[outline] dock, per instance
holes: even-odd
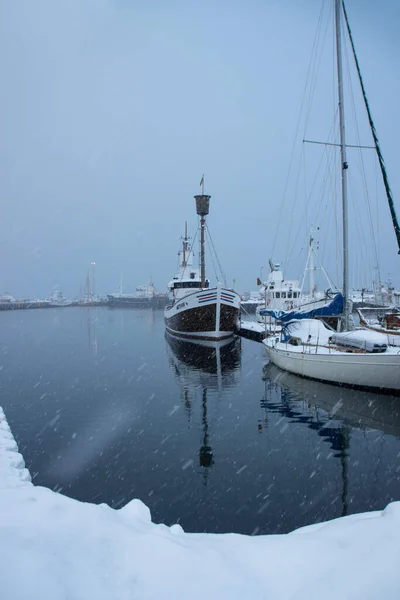
[[[106,298],[97,299],[92,301],[90,300],[75,300],[67,302],[64,304],[53,303],[45,300],[30,300],[22,299],[13,301],[1,302],[0,300],[0,311],[20,310],[29,309],[56,308],[79,307],[87,308],[105,306],[112,308],[122,308],[137,309],[141,308],[160,309],[164,308],[168,301],[168,297],[163,295],[148,299],[146,299],[142,302],[133,303],[123,302],[114,302],[110,301]]]
[[[255,321],[245,320],[240,321],[240,327],[238,333],[241,336],[254,341],[261,342],[265,339],[266,333],[265,326]]]
[[[0,311],[15,310],[29,309],[44,308],[51,308],[52,306],[47,303],[43,301],[29,301],[21,299],[22,300],[18,300],[11,302],[0,302]]]

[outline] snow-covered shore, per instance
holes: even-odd
[[[16,488],[22,486],[32,486],[30,473],[25,467],[24,459],[18,451],[18,447],[8,424],[2,408],[0,406],[0,496],[3,489]]]
[[[397,600],[400,596],[400,502],[391,503],[384,511],[361,514],[303,528],[287,535],[256,536],[197,534],[184,533],[179,524],[169,527],[152,523],[148,508],[138,500],[133,500],[120,510],[114,510],[107,506],[79,502],[45,488],[33,486],[0,408],[0,597],[6,600],[25,600],[35,598],[43,600],[124,599],[242,599],[295,600],[330,599]]]

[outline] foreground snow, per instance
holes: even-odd
[[[6,419],[2,408],[0,406],[0,497],[3,489],[19,487],[22,486],[31,485],[31,478],[29,472],[25,467],[24,458],[19,454],[17,444],[12,434]]]
[[[138,500],[133,500],[122,509],[114,510],[107,506],[81,503],[44,488],[33,486],[25,475],[23,461],[16,466],[3,458],[17,453],[10,443],[9,432],[0,417],[0,574],[1,598],[7,600],[110,599],[244,599],[307,599],[398,599],[400,595],[400,502],[390,504],[384,511],[358,515],[300,529],[288,535],[251,537],[236,535],[186,534],[178,524],[171,527],[153,524],[147,507]],[[23,479],[14,473],[20,469]]]

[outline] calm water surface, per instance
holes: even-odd
[[[286,532],[300,526],[361,511],[384,508],[390,500],[400,500],[400,399],[345,389],[303,380],[269,366],[261,344],[242,339],[216,348],[207,348],[165,336],[162,311],[96,308],[64,308],[0,313],[1,335],[0,381],[1,402],[35,484],[46,486],[77,499],[120,507],[133,498],[139,498],[150,507],[154,522],[180,523],[186,531],[265,533]]]

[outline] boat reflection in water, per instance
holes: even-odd
[[[400,439],[400,403],[398,397],[341,387],[301,378],[288,372],[283,371],[271,363],[264,366],[263,375],[264,380],[271,386],[282,388],[282,401],[284,396],[289,400],[301,400],[316,411],[320,408],[327,413],[331,419],[344,419],[350,426],[362,429],[376,429]]]
[[[349,458],[351,450],[351,440],[357,430],[367,432],[383,432],[376,440],[383,440],[384,435],[394,436],[400,439],[400,405],[398,398],[345,388],[300,378],[288,372],[283,371],[269,362],[263,369],[263,377],[265,384],[265,392],[261,402],[264,418],[259,420],[258,428],[261,432],[268,424],[268,414],[273,413],[279,414],[293,424],[303,425],[315,431],[322,440],[330,445],[334,458],[340,460],[342,488],[341,492],[342,516],[348,514],[348,508],[353,498],[348,499],[349,479]],[[380,466],[379,461],[374,463],[377,474]]]
[[[182,340],[166,332],[167,349],[170,364],[176,377],[179,381],[181,386],[183,399],[189,423],[192,417],[192,410],[200,395],[202,414],[202,442],[199,452],[199,464],[204,470],[204,482],[207,486],[208,476],[207,470],[214,464],[214,454],[211,446],[208,416],[208,405],[209,395],[219,394],[238,383],[240,373],[241,339],[237,337],[217,342],[209,341]]]

